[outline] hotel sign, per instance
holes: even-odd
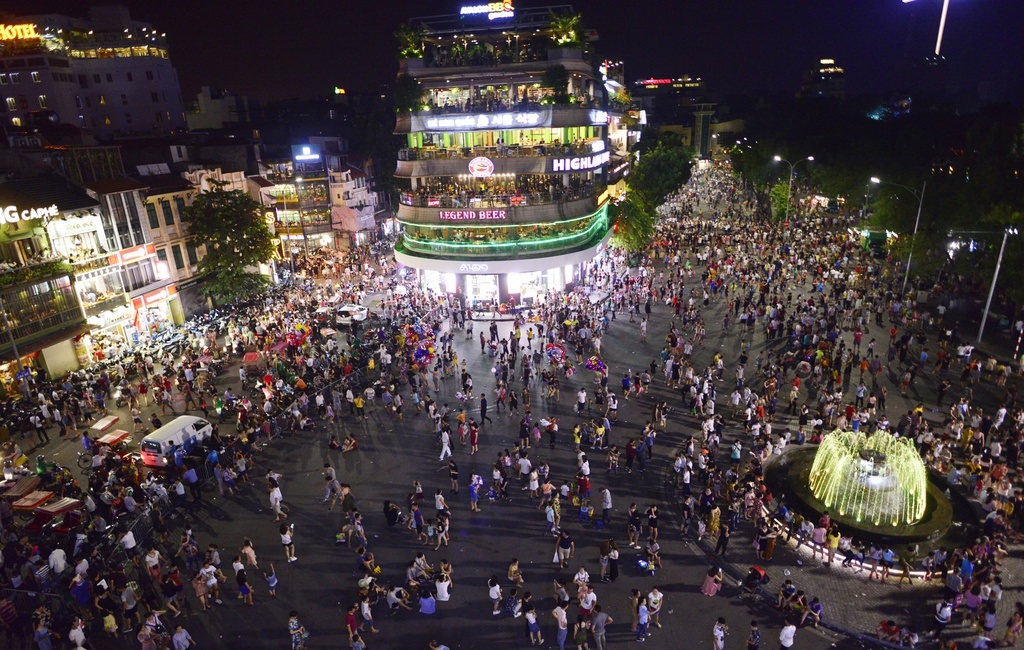
[[[36,28],[36,24],[20,24],[14,25],[0,24],[0,40],[37,39],[41,37]]]
[[[503,220],[507,219],[507,210],[441,210],[437,215],[440,220],[468,221],[477,220]]]
[[[602,166],[608,163],[610,159],[610,151],[605,151],[596,155],[570,158],[557,158],[551,160],[551,172],[561,172],[582,171],[594,169]]]
[[[413,115],[413,131],[458,131],[477,130],[497,128],[515,128],[549,126],[550,122],[550,112],[528,112],[433,116]]]
[[[4,222],[13,224],[22,221],[29,221],[39,219],[46,217],[57,217],[60,212],[56,204],[49,207],[36,208],[19,210],[18,206],[10,205],[2,208],[2,216]]]
[[[493,20],[503,18],[510,18],[514,17],[514,8],[511,0],[505,0],[503,1],[486,3],[486,4],[467,6],[462,6],[460,10],[460,15],[465,16],[473,16],[486,14],[489,20]]]

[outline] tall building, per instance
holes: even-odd
[[[207,86],[203,86],[197,95],[195,101],[189,103],[186,118],[189,130],[212,130],[225,128],[227,125],[251,122],[258,111],[258,104],[246,96],[237,95],[224,90],[212,90]]]
[[[396,247],[396,260],[417,272],[422,284],[432,289],[461,295],[468,305],[487,308],[495,302],[529,304],[550,290],[562,289],[580,278],[580,270],[603,248],[611,233],[607,212],[609,163],[611,159],[608,132],[616,116],[584,32],[565,34],[552,20],[553,11],[562,13],[567,7],[517,9],[507,2],[462,7],[458,15],[411,20],[410,27],[422,34],[401,62],[397,88],[411,87],[407,74],[419,84],[411,106],[401,106],[395,131],[407,139],[395,171],[401,194],[396,217],[405,230]]]
[[[165,35],[149,24],[132,20],[126,7],[103,6],[90,9],[86,19],[50,14],[11,19],[0,32],[0,120],[9,130],[30,129],[42,123],[63,123],[86,129],[102,140],[132,134],[165,134],[185,127],[185,116],[177,73],[170,61]]]
[[[844,69],[836,64],[835,60],[830,58],[821,58],[816,67],[805,71],[802,84],[797,97],[806,98],[812,97],[831,98],[842,100],[846,98],[846,82]]]

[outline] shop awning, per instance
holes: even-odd
[[[31,342],[23,344],[18,344],[18,353],[23,357],[38,353],[43,349],[51,346],[65,340],[73,339],[89,332],[93,329],[93,326],[87,323],[82,323],[81,325],[60,331]],[[0,352],[0,362],[14,361],[15,356],[12,348],[8,347],[5,351]],[[0,341],[0,345],[9,346],[7,340]]]

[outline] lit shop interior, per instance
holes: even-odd
[[[593,150],[594,142],[603,143],[604,125],[555,128],[515,129],[479,131],[463,131],[452,133],[424,132],[411,133],[407,135],[407,150],[400,151],[400,159],[412,160],[418,157],[426,159],[441,151],[445,157],[454,158],[478,155],[472,149],[482,147],[497,148],[499,138],[503,144],[503,155],[511,156],[558,155],[580,155]]]
[[[423,286],[435,292],[460,293],[466,297],[466,306],[475,310],[489,311],[494,301],[507,302],[508,297],[515,298],[517,304],[529,307],[547,292],[563,290],[568,282],[572,282],[581,265],[577,264],[537,271],[521,273],[493,274],[467,274],[445,273],[427,270],[418,271]],[[502,292],[502,286],[507,282],[507,292]],[[504,294],[507,300],[500,300]]]

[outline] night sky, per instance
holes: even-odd
[[[850,94],[896,91],[900,72],[909,55],[920,57],[932,52],[943,0],[917,0],[911,4],[892,0],[587,0],[573,3],[583,13],[585,26],[599,30],[598,54],[625,62],[627,78],[701,76],[714,96],[755,91],[796,91],[803,71],[822,57],[832,57],[846,69]],[[186,101],[204,84],[267,100],[313,96],[339,85],[356,92],[372,91],[393,78],[397,69],[392,31],[408,17],[456,13],[459,0],[332,0],[249,1],[235,0],[134,0],[126,3],[134,17],[168,33],[172,60],[178,69]],[[1020,0],[952,0],[942,49],[957,85],[992,78],[1003,84],[1020,86],[1024,56],[1024,7]],[[84,16],[87,4],[84,0],[7,0],[2,8],[16,15],[53,12]],[[546,6],[556,2],[516,0],[516,6]]]

